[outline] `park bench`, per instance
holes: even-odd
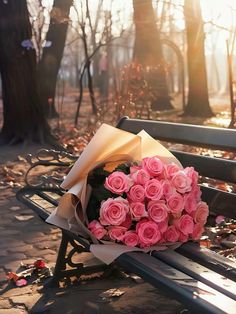
[[[190,242],[184,244],[175,251],[170,250],[148,254],[138,252],[124,253],[114,263],[126,270],[136,274],[165,293],[181,302],[194,313],[236,313],[236,263],[196,243]],[[205,147],[215,150],[227,151],[232,153],[236,153],[236,131],[234,130],[157,121],[132,119],[125,117],[119,121],[117,127],[136,134],[143,129],[156,139],[169,142],[186,144],[201,147]],[[61,279],[75,275],[78,276],[104,270],[104,264],[86,266],[81,263],[76,263],[72,261],[74,254],[89,251],[90,242],[66,230],[62,230],[62,237],[55,268],[52,283],[57,284]],[[236,161],[190,153],[178,150],[171,150],[184,166],[194,166],[201,176],[235,184],[236,180]],[[58,200],[65,191],[59,188],[46,183],[36,186],[28,184],[17,192],[17,198],[36,212],[44,222],[49,214],[58,205]],[[201,186],[202,194],[202,199],[208,203],[211,215],[221,214],[236,220],[236,194],[221,190],[215,187],[203,185]],[[65,152],[48,151],[52,156],[50,161],[40,158],[32,162],[31,169],[39,165],[67,167],[71,164],[71,160],[75,161],[76,157]]]

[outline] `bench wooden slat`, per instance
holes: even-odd
[[[57,206],[58,202],[54,199],[52,203],[51,198],[47,197],[49,196],[45,197],[46,195],[43,191],[53,192],[58,194],[61,195],[58,193],[58,189],[54,188],[43,188],[25,187],[17,192],[16,195],[17,199],[30,208],[36,212],[39,216],[39,217],[45,221],[48,217],[52,210],[48,211],[44,205],[46,201],[50,206],[53,210]]]
[[[205,248],[193,243],[185,243],[178,248],[177,251],[178,252],[187,257],[196,261],[202,265],[217,272],[230,279],[236,281],[236,263],[227,258],[224,257],[206,248]]]
[[[216,214],[220,214],[230,218],[236,219],[236,194],[234,193],[230,193],[225,191],[221,191],[215,188],[211,187],[201,186],[202,196],[202,200],[204,200],[208,205],[211,212]]]
[[[171,151],[184,167],[192,166],[203,176],[213,178],[227,182],[236,183],[236,161],[232,160],[228,160],[220,158],[215,158],[204,156],[173,150]]]
[[[125,117],[119,121],[119,123],[117,127],[123,130],[131,132],[136,134],[143,129],[147,132],[153,137],[160,140],[168,141],[199,146],[213,147],[216,149],[230,150],[234,152],[236,151],[235,147],[236,143],[236,132],[235,130],[212,127],[202,126],[197,125],[183,124],[168,122],[147,120],[131,119]]]
[[[118,259],[119,264],[142,277],[146,281],[165,292],[170,296],[172,296],[183,303],[196,313],[213,314],[222,313],[235,314],[236,302],[230,298],[211,288],[205,284],[193,278],[149,255],[141,253],[133,252],[131,253],[122,254]]]
[[[51,195],[41,191],[37,193],[38,195],[42,197],[42,198],[46,200],[56,207],[57,205],[58,207],[58,200],[57,200],[51,196]]]
[[[172,250],[168,250],[164,251],[158,251],[160,252],[155,251],[152,255],[157,258],[171,266],[198,280],[206,284],[216,290],[226,295],[235,300],[236,300],[236,283],[228,278],[224,277],[216,272],[209,269],[188,258],[187,258],[180,254]]]

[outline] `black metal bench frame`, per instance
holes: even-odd
[[[114,262],[125,269],[136,273],[154,286],[160,288],[165,292],[182,302],[191,309],[194,305],[193,313],[234,313],[231,309],[234,305],[236,314],[236,267],[235,263],[205,248],[201,248],[195,243],[186,243],[175,251],[155,252],[151,255],[139,253],[129,253],[123,254]],[[234,152],[236,152],[236,131],[224,129],[173,123],[156,121],[131,119],[124,117],[119,122],[117,127],[130,132],[137,133],[143,129],[156,139],[179,143],[189,144]],[[66,230],[62,230],[62,237],[54,273],[51,284],[57,284],[61,279],[75,275],[78,277],[82,275],[104,270],[107,266],[103,264],[89,266],[85,266],[81,263],[73,263],[74,253],[89,252],[89,242],[82,238]],[[203,176],[229,182],[236,183],[236,161],[203,156],[172,150],[172,152],[184,166],[193,166]],[[32,186],[26,178],[27,186],[17,192],[17,198],[36,212],[41,219],[45,221],[49,214],[45,202],[53,208],[57,206],[58,199],[64,192],[58,187],[51,187],[51,177],[47,178],[44,177],[38,186]],[[201,186],[203,200],[208,202],[211,212],[221,214],[236,219],[236,194],[223,191],[211,187]],[[47,160],[38,156],[38,160],[29,159],[31,166],[30,170],[39,165],[52,166],[69,166],[75,160],[75,156],[62,152],[48,151],[52,156]],[[225,311],[217,302],[223,296],[227,305]],[[216,277],[215,281],[209,279],[207,275]],[[205,283],[204,288],[198,288]],[[209,294],[209,298],[204,295]]]

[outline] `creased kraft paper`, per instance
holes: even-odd
[[[136,135],[116,128],[106,124],[102,124],[74,165],[61,185],[67,192],[60,200],[59,204],[55,211],[48,217],[47,222],[55,225],[59,227],[73,232],[86,238],[91,239],[93,243],[90,247],[92,253],[106,264],[110,263],[122,253],[133,251],[148,251],[138,248],[128,247],[124,245],[111,242],[103,241],[104,244],[100,244],[99,242],[86,227],[87,220],[86,209],[91,190],[87,184],[87,179],[89,172],[98,166],[104,164],[108,164],[114,167],[123,162],[140,160],[145,157],[157,156],[166,164],[174,163],[181,167],[180,163],[164,146],[147,134],[144,130]],[[147,250],[165,249],[165,246],[156,245]]]

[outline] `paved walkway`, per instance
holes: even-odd
[[[0,314],[23,314],[27,313],[40,314],[89,314],[100,313],[104,314],[121,313],[129,314],[133,313],[138,314],[156,313],[163,314],[179,313],[183,307],[177,302],[161,295],[158,290],[140,280],[134,280],[131,275],[110,277],[90,277],[67,287],[43,289],[43,284],[30,284],[24,287],[16,287],[11,283],[6,282],[6,273],[10,271],[16,272],[21,262],[28,264],[32,263],[39,258],[43,258],[50,266],[54,266],[56,258],[56,254],[60,241],[60,233],[58,229],[44,223],[29,209],[20,204],[15,198],[15,188],[1,188],[0,184],[0,287],[1,291],[0,296]],[[6,155],[11,157],[14,161],[6,164],[15,171],[21,172],[25,171],[26,163],[17,161],[14,149]],[[101,293],[113,287],[125,292],[121,297],[102,297]],[[4,158],[5,154],[1,151],[0,156],[0,182],[3,178],[2,173]],[[21,182],[23,177],[19,175],[19,182]],[[84,254],[84,258],[87,258],[88,254]]]

